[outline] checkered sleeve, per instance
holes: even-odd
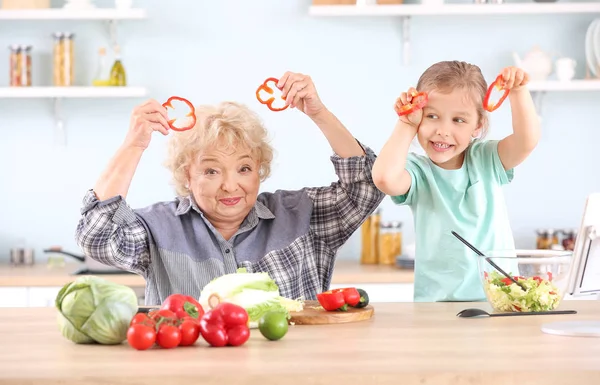
[[[317,237],[335,252],[338,248],[342,246],[372,212],[377,208],[386,195],[378,190],[373,182],[371,172],[376,156],[372,150],[359,142],[366,155],[346,158],[342,158],[335,153],[331,158],[339,180],[326,187],[310,188],[305,189],[313,201],[313,211],[311,221],[311,228]]]
[[[118,196],[102,201],[98,200],[93,190],[89,190],[83,200],[82,215],[78,223],[75,237],[77,243],[87,257],[91,258],[101,263],[139,274],[145,275],[149,264],[149,239],[148,234],[144,226],[122,197]]]

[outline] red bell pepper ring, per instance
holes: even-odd
[[[484,98],[483,102],[483,106],[486,111],[492,112],[499,108],[504,101],[508,95],[510,90],[504,88],[505,83],[501,74],[495,80],[489,87]],[[490,100],[492,94],[495,89],[499,91],[505,90],[503,94],[497,102],[491,101]]]
[[[428,101],[428,94],[425,92],[419,92],[417,93],[413,93],[411,102],[402,106],[397,112],[398,116],[404,116],[416,111],[425,107]]]
[[[169,126],[172,130],[177,131],[185,131],[190,129],[194,127],[196,123],[195,108],[191,102],[184,98],[176,96],[172,96],[164,103],[161,105],[167,109],[177,110],[172,104],[175,101],[181,102],[190,110],[187,114],[182,117],[170,119],[168,121]]]
[[[249,339],[250,333],[248,325],[248,314],[243,307],[230,303],[224,302],[218,305],[204,314],[200,322],[200,332],[203,337],[210,345],[215,347],[232,346],[239,346],[245,343]]]
[[[345,301],[343,292],[338,290],[339,291],[330,291],[332,290],[317,294],[318,301],[323,308],[327,311],[333,311],[337,310],[346,311],[348,306]]]
[[[276,97],[274,94],[275,90],[279,90],[277,87],[278,79],[273,77],[267,79],[256,89],[256,96],[258,100],[261,104],[265,104],[271,111],[282,111],[288,108],[290,106],[285,104],[285,99],[280,96]],[[274,106],[277,99],[278,102],[280,98],[283,102],[283,106]],[[263,96],[266,92],[267,96]],[[268,84],[271,83],[271,86]]]
[[[343,288],[341,289],[335,289],[331,291],[336,292],[340,292],[343,294],[345,303],[348,305],[353,307],[357,305],[360,301],[360,297],[361,297],[357,289],[355,288]]]
[[[192,296],[181,294],[173,294],[168,297],[164,301],[161,306],[161,309],[166,309],[172,311],[180,320],[188,316],[195,319],[199,319],[203,316],[204,312],[203,308],[199,302],[195,300]]]

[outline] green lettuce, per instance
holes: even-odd
[[[253,273],[248,273],[245,268],[239,268],[236,273],[227,274],[214,279],[204,287],[198,301],[203,307],[207,311],[211,308],[209,304],[213,304],[214,298],[217,297],[219,302],[229,302],[241,306],[248,312],[249,320],[249,325],[252,329],[258,327],[258,322],[264,314],[274,311],[284,313],[289,318],[289,311],[301,311],[303,307],[302,302],[290,299],[280,296],[278,285],[275,282],[266,272]]]

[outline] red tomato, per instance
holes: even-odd
[[[174,322],[178,319],[175,313],[167,309],[162,309],[157,311],[153,311],[150,316],[154,321],[158,322],[161,318],[165,318],[169,321]]]
[[[155,331],[153,327],[143,324],[139,323],[133,325],[129,327],[127,334],[127,338],[129,345],[138,350],[144,350],[148,349],[154,345],[157,336]]]
[[[181,334],[181,339],[180,346],[189,346],[194,344],[198,338],[200,334],[200,328],[199,323],[191,320],[185,320],[179,325],[179,329]]]
[[[166,349],[173,348],[177,347],[180,343],[182,339],[181,333],[178,327],[170,324],[161,324],[157,333],[156,340],[157,344],[161,347]]]
[[[155,327],[155,321],[146,314],[144,313],[137,313],[132,319],[130,323],[130,325],[139,324],[143,324],[148,326]]]

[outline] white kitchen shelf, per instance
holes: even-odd
[[[527,87],[531,92],[560,91],[600,91],[600,79],[598,80],[582,80],[560,81],[556,81],[530,82]]]
[[[309,14],[315,16],[394,16],[443,15],[480,15],[519,14],[523,15],[530,14],[563,14],[586,13],[600,13],[600,2],[590,2],[588,3],[514,3],[492,4],[449,4],[433,5],[411,4],[389,5],[314,5],[309,7]]]
[[[76,10],[60,8],[52,8],[48,9],[18,9],[0,10],[0,20],[103,20],[107,21],[114,20],[133,20],[146,18],[146,11],[143,9],[126,9],[122,10],[118,9],[100,8],[85,10]]]
[[[74,86],[70,87],[0,87],[0,98],[125,98],[142,97],[146,96],[147,92],[146,88],[142,87],[81,87]]]
[[[410,61],[410,29],[409,24],[412,16],[435,16],[506,15],[560,14],[558,15],[600,13],[600,2],[542,3],[524,3],[480,4],[443,4],[435,5],[413,4],[385,5],[370,4],[364,5],[313,5],[309,7],[309,15],[316,16],[324,16],[343,17],[352,16],[399,17],[401,21],[404,65],[408,65]]]

